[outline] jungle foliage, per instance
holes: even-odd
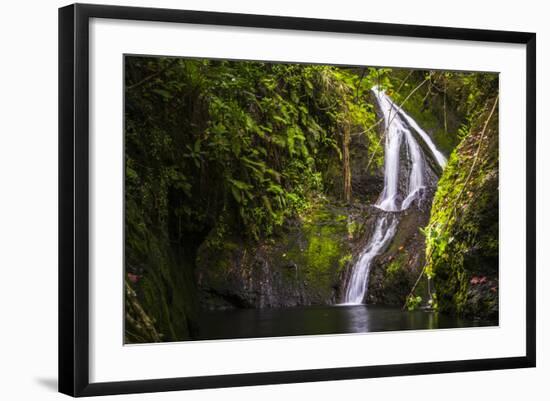
[[[180,236],[178,226],[199,231],[218,225],[221,218],[238,225],[253,238],[269,235],[289,217],[308,207],[311,194],[323,193],[323,174],[328,164],[343,157],[343,139],[345,130],[365,131],[371,151],[380,146],[375,129],[367,130],[376,120],[373,106],[367,100],[374,81],[388,80],[386,69],[357,70],[327,66],[183,59],[126,57],[126,160],[127,194],[141,211],[152,211],[153,224],[165,223],[172,217],[176,223],[176,241]],[[383,152],[378,148],[377,164],[381,165]],[[172,209],[174,216],[167,216]]]

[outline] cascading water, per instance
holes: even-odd
[[[361,304],[365,296],[368,286],[368,282],[371,262],[375,256],[379,254],[387,243],[392,239],[396,231],[398,221],[393,214],[388,213],[380,216],[377,220],[374,231],[370,240],[367,245],[361,253],[353,269],[346,292],[345,299],[345,304]]]
[[[375,205],[381,211],[378,216],[370,239],[353,267],[348,283],[344,299],[344,304],[361,304],[366,295],[371,264],[374,258],[381,253],[390,242],[396,233],[399,220],[398,212],[409,208],[416,199],[420,203],[423,199],[427,182],[427,166],[424,154],[422,149],[411,131],[413,128],[431,152],[436,162],[443,168],[447,159],[439,152],[428,134],[409,116],[387,96],[384,91],[374,86],[373,92],[384,119],[385,147],[384,188]],[[402,170],[401,159],[401,151],[404,142],[407,161],[404,165],[407,174],[406,189],[400,193],[399,182],[399,175]]]

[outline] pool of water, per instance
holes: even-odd
[[[358,333],[392,331],[493,326],[499,325],[497,321],[474,320],[463,319],[434,312],[420,310],[416,311],[404,311],[396,307],[361,305],[339,305],[337,306],[315,306],[268,309],[242,309],[208,312],[203,312],[199,318],[197,329],[192,339],[198,340],[270,337],[329,334]]]

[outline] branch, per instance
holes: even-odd
[[[155,78],[163,73],[172,67],[177,63],[178,59],[173,58],[170,63],[163,68],[156,72],[146,77],[140,81],[134,84],[130,85],[126,87],[127,90],[131,90],[136,88]]]
[[[359,91],[363,80],[365,76],[366,69],[365,66],[362,70],[361,76],[358,84],[357,85],[355,99],[356,103],[359,97]]]

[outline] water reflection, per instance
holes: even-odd
[[[403,311],[399,308],[380,306],[354,305],[340,305],[338,306],[318,306],[271,309],[242,309],[225,311],[205,312],[200,316],[198,325],[192,340],[244,338],[271,337],[304,335],[356,333],[407,330],[491,326],[498,325],[497,321],[467,320],[427,311]]]

